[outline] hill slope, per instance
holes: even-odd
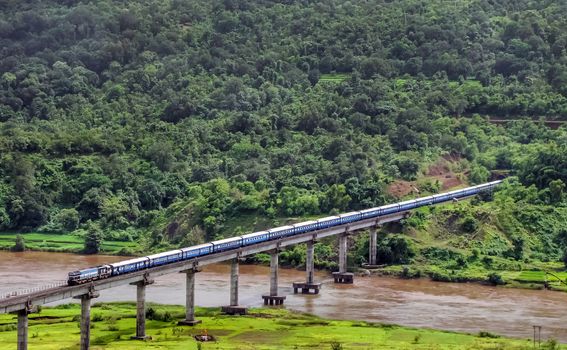
[[[566,17],[557,15],[567,10],[563,1],[455,1],[448,7],[445,1],[328,1],[321,3],[258,0],[240,1],[30,1],[3,1],[0,8],[0,231],[74,232],[93,223],[114,239],[138,241],[143,235],[148,248],[157,249],[228,235],[247,229],[241,218],[249,218],[260,227],[292,217],[306,217],[373,206],[394,200],[388,186],[395,181],[414,181],[425,193],[439,191],[439,184],[428,175],[428,167],[444,157],[454,159],[452,173],[460,174],[457,183],[486,181],[494,171],[515,174],[544,205],[564,206],[563,184],[567,181],[567,137],[564,129],[551,130],[521,118],[567,118]],[[520,119],[505,129],[488,124],[487,115]]]

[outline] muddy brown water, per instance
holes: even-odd
[[[280,269],[279,293],[288,296],[284,306],[289,309],[312,313],[325,318],[359,320],[474,333],[484,330],[503,335],[530,339],[533,335],[533,325],[542,325],[542,339],[552,337],[567,343],[567,293],[490,287],[473,284],[458,284],[434,282],[427,280],[407,280],[383,277],[355,277],[354,285],[335,285],[327,272],[318,271],[315,278],[323,283],[321,294],[314,296],[294,295],[291,286],[291,282],[304,280],[304,272],[293,269]],[[17,290],[45,285],[66,278],[67,271],[121,260],[125,258],[110,256],[87,256],[57,253],[31,252],[20,253],[0,252],[0,294]],[[217,264],[205,267],[196,277],[196,305],[201,306],[221,306],[229,303],[229,265]],[[261,295],[269,291],[269,268],[264,266],[240,265],[240,305],[257,306],[262,305]],[[184,276],[178,273],[156,278],[156,283],[147,288],[147,300],[151,302],[184,305]],[[128,285],[102,291],[98,301],[134,301],[136,293],[134,286]]]

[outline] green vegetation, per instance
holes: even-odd
[[[548,188],[538,191],[535,185],[527,189],[510,178],[494,196],[494,201],[484,202],[481,198],[457,204],[419,210],[405,222],[401,229],[412,248],[395,247],[399,257],[396,262],[406,264],[382,268],[381,272],[398,274],[408,277],[428,276],[438,281],[478,281],[497,285],[509,283],[513,286],[520,286],[542,288],[546,285],[551,288],[567,290],[567,285],[560,281],[566,281],[567,277],[562,260],[567,234],[567,207],[562,203],[557,205]],[[387,229],[379,246],[393,238]],[[378,260],[384,263],[391,263],[385,259],[389,255],[381,254],[379,249]]]
[[[91,345],[98,349],[198,349],[198,344],[192,336],[202,334],[205,330],[216,338],[215,342],[201,344],[201,349],[326,349],[443,349],[461,350],[476,349],[528,350],[532,348],[531,340],[514,340],[499,337],[487,331],[474,335],[409,328],[363,322],[325,320],[311,315],[294,313],[281,309],[252,309],[249,316],[237,317],[219,315],[218,309],[197,309],[197,317],[204,322],[194,328],[177,326],[177,320],[183,319],[184,309],[178,306],[150,305],[148,310],[153,316],[147,320],[147,332],[153,340],[142,342],[129,339],[135,332],[135,304],[131,303],[95,304],[92,311]],[[79,339],[78,317],[81,306],[68,304],[52,308],[43,308],[40,314],[30,314],[30,347],[36,349],[58,349],[77,346]],[[0,315],[0,345],[0,349],[10,349],[16,338],[14,315]],[[557,349],[565,348],[557,345]]]
[[[342,211],[361,209],[412,196],[418,191],[422,195],[507,175],[514,176],[493,202],[477,201],[417,212],[398,228],[385,228],[388,234],[403,232],[407,237],[386,236],[380,241],[379,262],[393,265],[384,269],[412,276],[427,275],[442,281],[480,280],[498,284],[522,278],[514,272],[543,269],[543,264],[565,260],[567,249],[566,217],[567,131],[547,129],[538,119],[567,119],[567,17],[556,15],[567,12],[565,1],[497,1],[477,0],[455,1],[449,7],[445,0],[380,2],[330,0],[325,2],[200,0],[80,1],[2,1],[0,10],[0,231],[51,234],[41,241],[25,234],[26,248],[98,252],[158,251]],[[317,246],[317,266],[331,268],[337,256],[333,244],[329,240]],[[283,264],[303,264],[302,247],[293,247],[281,255]],[[363,260],[369,245],[361,239],[354,242],[353,265]],[[489,124],[492,116],[518,119],[504,128]],[[1,234],[0,244],[10,249],[16,240],[5,242]]]
[[[89,222],[87,228],[87,232],[85,238],[84,248],[84,252],[88,254],[94,254],[99,253],[101,249],[102,239],[102,232],[99,227],[91,222]]]
[[[34,250],[58,252],[67,252],[78,253],[83,252],[85,243],[84,232],[80,231],[75,234],[62,234],[30,233],[20,234],[25,242],[25,249],[30,250]],[[117,254],[130,255],[139,252],[139,243],[127,241],[115,241],[107,240],[102,243],[100,252],[106,254]],[[14,246],[19,234],[12,233],[0,233],[0,249],[9,250]]]
[[[24,239],[23,239],[22,235],[18,234],[17,236],[16,234],[16,238],[14,246],[12,247],[12,251],[18,252],[22,252],[25,251],[26,248]]]

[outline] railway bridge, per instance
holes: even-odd
[[[353,283],[354,275],[347,271],[347,237],[368,229],[370,237],[369,264],[376,265],[377,228],[386,223],[398,221],[407,216],[410,210],[406,210],[400,205],[398,210],[388,214],[330,227],[237,248],[151,268],[77,285],[61,285],[23,294],[13,293],[0,299],[0,313],[12,313],[17,315],[17,350],[24,350],[28,349],[28,315],[36,310],[37,306],[71,298],[79,299],[81,303],[81,312],[80,325],[81,329],[80,350],[90,349],[90,321],[91,301],[98,296],[100,291],[127,284],[137,285],[137,321],[136,334],[132,339],[146,339],[145,314],[145,289],[154,282],[154,278],[167,274],[184,273],[186,280],[186,312],[185,319],[180,321],[179,325],[194,325],[201,322],[195,318],[194,291],[195,277],[203,266],[224,261],[231,261],[230,294],[229,304],[222,307],[222,311],[228,314],[246,314],[246,307],[239,305],[238,283],[239,275],[239,258],[258,253],[267,252],[271,255],[270,284],[269,293],[262,296],[266,305],[282,305],[286,297],[278,294],[278,255],[280,250],[288,246],[303,243],[307,245],[306,256],[306,275],[305,280],[293,284],[294,293],[318,294],[321,284],[314,280],[314,243],[318,240],[337,235],[339,251],[338,271],[332,273],[335,283]],[[476,195],[480,192],[492,189],[499,182],[477,186],[483,190],[473,191],[474,187],[451,192],[436,203],[432,202],[431,205],[458,200]]]

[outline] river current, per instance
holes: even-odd
[[[567,293],[547,291],[537,291],[484,286],[475,284],[460,284],[433,282],[425,279],[412,280],[384,277],[355,277],[354,285],[340,285],[332,283],[332,277],[326,272],[320,271],[316,272],[316,279],[323,284],[320,295],[294,295],[290,283],[304,280],[305,272],[294,269],[279,269],[279,293],[287,296],[285,307],[292,310],[307,312],[326,318],[359,320],[475,333],[484,330],[503,335],[530,339],[533,335],[533,325],[542,326],[542,339],[551,337],[567,343]],[[41,286],[65,279],[68,272],[72,270],[125,259],[113,256],[86,256],[71,254],[36,252],[15,253],[0,251],[0,295],[12,291]],[[203,271],[196,276],[195,294],[197,306],[219,306],[228,304],[230,267],[227,263],[205,266]],[[240,265],[239,304],[247,306],[262,306],[261,295],[269,292],[269,268],[264,266]],[[185,279],[183,274],[172,274],[155,279],[156,283],[147,288],[147,300],[151,302],[183,305],[185,301]],[[136,294],[135,287],[128,285],[101,291],[99,301],[134,301]]]

